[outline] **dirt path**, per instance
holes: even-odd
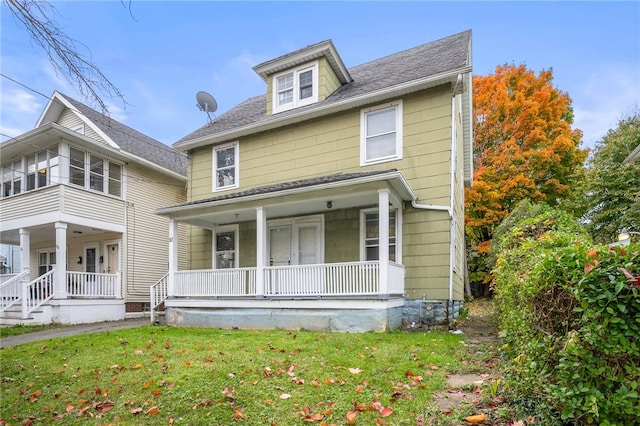
[[[441,412],[450,412],[464,404],[477,405],[481,400],[480,389],[482,385],[497,378],[497,374],[491,361],[486,361],[484,365],[476,366],[473,372],[468,373],[452,374],[447,376],[447,390],[434,396],[434,400]],[[493,301],[480,299],[467,304],[469,310],[469,317],[457,323],[457,328],[465,337],[463,344],[468,347],[469,353],[486,353],[489,358],[495,352],[496,346],[500,344],[500,340],[498,336],[498,327],[492,318],[493,308]]]

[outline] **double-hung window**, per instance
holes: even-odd
[[[70,148],[69,171],[69,182],[74,185],[119,197],[122,197],[122,175],[123,169],[121,164],[112,161],[96,155],[71,147]]]
[[[214,167],[213,174],[213,191],[218,191],[239,187],[239,146],[238,141],[234,143],[219,146],[213,148],[213,163]]]
[[[317,102],[318,98],[318,62],[311,64],[307,64],[297,68],[275,75],[273,79],[273,112],[276,113]]]
[[[402,101],[397,101],[392,103],[361,110],[361,166],[400,159],[402,158]]]
[[[363,210],[361,218],[362,224],[361,249],[362,255],[362,259],[366,261],[379,260],[379,249],[380,245],[379,236],[379,213],[377,209],[372,210]],[[397,255],[396,245],[397,227],[397,223],[396,216],[397,210],[389,210],[389,261],[396,261]]]

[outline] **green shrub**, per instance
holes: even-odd
[[[640,276],[640,251],[637,245],[625,249],[604,247],[594,250],[590,240],[577,222],[569,216],[546,206],[522,204],[517,220],[512,220],[500,230],[500,240],[495,243],[496,262],[494,281],[501,334],[505,342],[505,352],[512,360],[506,374],[506,383],[514,404],[543,423],[560,423],[637,424],[640,420],[640,402],[638,386],[640,382],[640,279],[631,278]]]

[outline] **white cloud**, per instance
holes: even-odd
[[[14,137],[32,129],[43,107],[43,103],[38,101],[40,99],[28,91],[17,88],[7,88],[4,84],[1,91],[0,112],[0,132],[4,134],[3,139],[7,136]]]
[[[580,83],[576,84],[574,90],[570,95],[572,97],[575,116],[574,126],[582,130],[584,134],[583,138],[584,146],[592,148],[609,130],[616,127],[619,120],[627,116],[639,104],[640,84],[638,70],[627,64],[609,64],[592,70]]]

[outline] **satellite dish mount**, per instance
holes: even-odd
[[[217,110],[217,103],[214,97],[208,93],[204,91],[200,91],[196,93],[197,106],[200,111],[205,111],[207,114],[209,123],[213,122],[211,115],[213,113]]]

